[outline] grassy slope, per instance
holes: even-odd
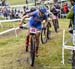
[[[25,4],[26,3],[25,0],[8,0],[8,3],[11,5],[16,5]],[[31,2],[32,2],[32,0],[28,1]]]
[[[65,56],[66,62],[65,60],[65,65],[61,64],[61,54],[62,40],[62,30],[64,29],[66,29],[67,31],[68,23],[69,21],[64,19],[62,20],[60,20],[60,26],[61,30],[60,28],[61,31],[58,33],[57,34],[55,33],[52,34],[52,40],[49,40],[47,44],[42,45],[41,43],[40,45],[39,52],[39,56],[40,57],[36,58],[35,65],[33,68],[30,67],[27,62],[28,53],[25,53],[24,39],[25,35],[24,30],[18,37],[18,38],[13,37],[9,37],[9,39],[5,38],[6,39],[0,39],[0,69],[71,69],[71,64],[68,64],[68,60],[67,60],[69,57],[69,53],[71,52],[66,51]]]
[[[8,0],[8,2],[10,5],[14,5],[19,4],[17,5],[21,4],[25,4],[25,0]]]
[[[4,20],[5,18],[0,16],[0,20]]]
[[[19,24],[19,22],[9,22],[10,23],[6,22],[8,23],[2,23],[3,28],[0,27],[0,32],[1,32],[8,29],[13,28],[15,24],[15,26],[16,28]],[[12,24],[14,23],[14,25]]]

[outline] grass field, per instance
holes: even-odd
[[[19,22],[8,22],[6,23],[2,23],[3,28],[0,27],[0,32],[1,32],[14,27],[15,24],[15,27],[19,26]],[[14,23],[14,24],[13,25],[13,23]]]
[[[5,18],[0,16],[0,20],[4,20]]]
[[[27,60],[28,56],[28,53],[25,52],[25,47],[24,42],[26,31],[23,30],[16,39],[13,35],[12,37],[10,36],[11,37],[8,36],[3,39],[0,39],[0,69],[71,69],[71,64],[68,63],[68,58],[71,57],[70,52],[71,51],[65,50],[65,62],[64,66],[62,63],[61,65],[61,55],[62,39],[62,35],[63,29],[66,29],[67,31],[68,27],[69,20],[65,19],[61,19],[59,20],[60,24],[60,29],[59,33],[52,33],[52,39],[47,42],[48,43],[41,45],[43,44],[40,44],[39,53],[39,57],[36,58],[35,65],[34,67],[30,67],[27,61],[28,59]],[[69,36],[68,32],[65,33],[67,33],[66,37],[68,38]]]
[[[17,5],[21,4],[25,4],[25,0],[8,0],[8,2],[10,5],[14,5],[19,4]]]
[[[3,27],[2,29],[0,24],[0,32],[4,31],[8,29],[15,28],[13,27],[18,27],[19,25],[19,23],[21,21],[16,22],[11,22],[1,23]],[[26,24],[28,21],[25,21]]]
[[[25,1],[27,0],[8,0],[8,3],[11,5],[16,5],[25,4],[26,2]],[[33,0],[28,1],[31,3],[32,1]]]

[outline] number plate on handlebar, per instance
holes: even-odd
[[[32,33],[36,34],[37,33],[37,29],[35,28],[30,28],[30,33]]]

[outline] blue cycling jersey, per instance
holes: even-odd
[[[39,16],[39,10],[35,10],[37,11],[32,12],[32,16],[30,18],[29,23],[30,27],[34,27],[38,29],[41,29],[42,25],[41,24],[42,21],[47,19],[47,15],[45,13],[43,16]]]

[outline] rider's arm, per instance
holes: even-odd
[[[49,10],[47,10],[47,12],[49,15],[53,15],[53,13]]]
[[[27,14],[21,18],[20,26],[21,24],[22,26],[22,22],[23,22],[25,18],[29,18],[29,17],[34,15],[36,12],[37,11]]]
[[[52,19],[53,19],[54,15],[55,16],[51,11],[47,11]]]
[[[28,13],[27,15],[23,16],[21,19],[21,23],[22,23],[24,19],[29,17]]]
[[[26,16],[22,16],[21,21],[19,25],[20,26],[21,26],[23,21],[24,21],[24,19],[29,17],[29,15],[24,15]]]
[[[48,20],[48,15],[46,15],[44,19],[45,25],[46,26],[47,26]]]

